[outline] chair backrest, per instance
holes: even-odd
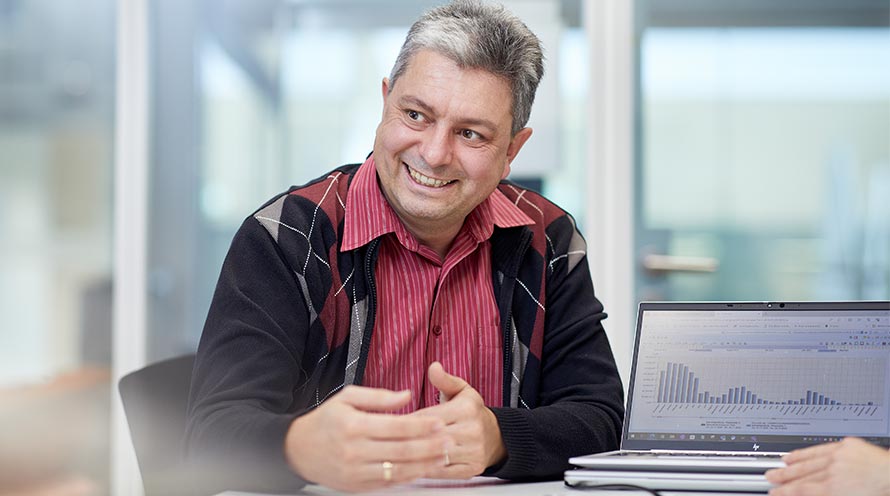
[[[146,496],[180,494],[188,494],[184,485],[186,474],[182,474],[183,446],[191,374],[195,358],[195,354],[191,354],[155,363],[122,377],[118,385],[143,481]]]

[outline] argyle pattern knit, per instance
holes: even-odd
[[[191,387],[186,438],[187,461],[206,490],[236,489],[286,492],[306,483],[294,474],[285,460],[283,445],[289,424],[350,384],[362,385],[376,315],[375,266],[380,237],[354,250],[339,251],[350,181],[359,164],[345,165],[306,185],[293,188],[269,201],[242,224],[226,257],[198,349]],[[534,225],[496,229],[491,238],[492,283],[501,321],[504,357],[502,406],[490,407],[498,420],[508,457],[484,474],[515,480],[557,479],[568,466],[568,457],[617,448],[623,415],[623,391],[602,322],[606,316],[593,291],[584,241],[570,215],[538,194],[503,180],[498,189],[535,221]]]

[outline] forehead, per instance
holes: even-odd
[[[434,51],[426,50],[419,52],[412,57],[403,73],[394,84],[392,91],[398,97],[409,97],[419,99],[438,113],[452,117],[469,119],[482,118],[497,121],[506,120],[510,121],[512,116],[512,96],[509,83],[504,78],[482,69],[474,68],[461,68],[456,62]]]

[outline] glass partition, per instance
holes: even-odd
[[[641,7],[639,50],[639,103],[637,175],[637,300],[829,300],[890,298],[890,84],[890,65],[876,62],[890,53],[890,35],[886,3],[883,16],[864,15],[881,7],[874,2],[826,2],[808,9],[759,2],[703,12],[654,0]]]
[[[115,4],[107,0],[86,0],[77,2],[0,2],[0,234],[0,400],[0,494],[25,494],[108,493],[108,431],[111,299],[111,250]]]

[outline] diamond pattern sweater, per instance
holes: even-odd
[[[200,342],[192,378],[185,443],[187,466],[201,491],[242,490],[281,492],[297,489],[306,483],[291,470],[284,457],[283,444],[290,423],[349,384],[361,385],[375,320],[376,300],[374,270],[380,238],[354,250],[339,252],[349,183],[359,164],[351,164],[273,198],[242,223],[224,262]],[[586,245],[570,215],[538,194],[503,180],[498,189],[535,221],[535,225],[496,229],[491,238],[492,282],[502,325],[504,376],[502,406],[494,407],[508,455],[503,463],[487,469],[484,474],[514,480],[539,480],[561,477],[570,456],[617,449],[623,415],[623,390],[602,322],[606,315],[594,293],[587,262]]]

